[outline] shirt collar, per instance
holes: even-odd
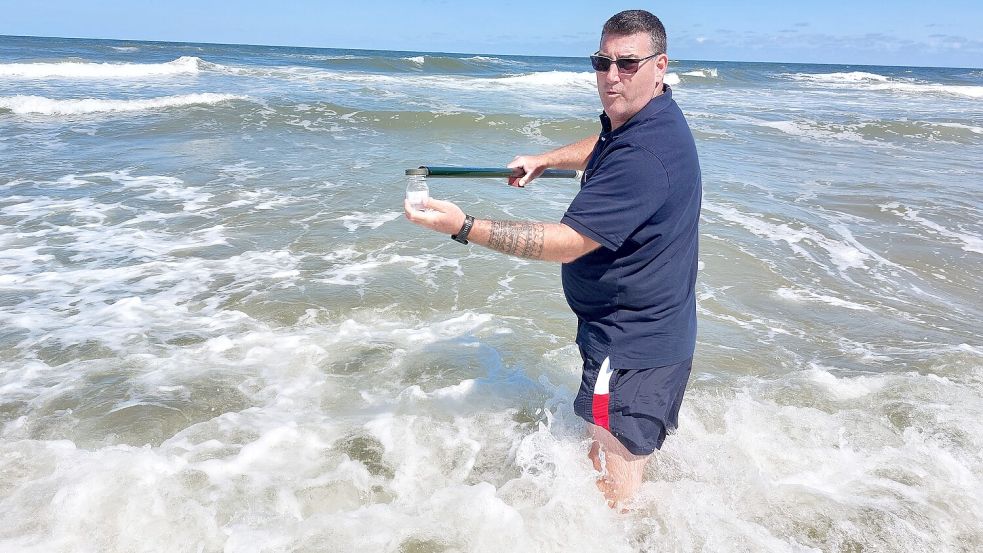
[[[619,128],[612,131],[610,117],[604,112],[601,113],[600,118],[602,126],[602,134],[609,134],[613,133],[616,137],[630,128],[642,122],[655,116],[671,102],[671,88],[664,84],[664,88],[663,93],[653,98],[637,113]]]

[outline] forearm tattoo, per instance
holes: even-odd
[[[490,233],[488,247],[504,253],[531,259],[542,259],[545,237],[545,227],[544,223],[509,221],[491,221]]]

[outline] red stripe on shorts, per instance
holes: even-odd
[[[594,394],[592,398],[592,413],[595,424],[602,427],[610,432],[609,423],[609,394]]]

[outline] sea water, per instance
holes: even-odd
[[[651,461],[635,510],[624,515],[609,510],[595,487],[581,422],[571,412],[581,367],[556,265],[511,258],[413,226],[402,217],[406,169],[426,165],[504,166],[517,154],[540,152],[597,133],[599,104],[585,52],[559,58],[0,37],[0,550],[7,552],[417,551],[972,551],[983,545],[983,180],[983,70],[673,61],[666,79],[695,132],[703,173],[698,348],[678,431]],[[557,221],[578,189],[575,181],[543,179],[522,190],[497,180],[431,179],[431,194],[482,218]]]

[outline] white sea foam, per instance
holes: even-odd
[[[832,296],[824,294],[820,294],[812,291],[806,290],[786,288],[780,288],[775,292],[780,298],[802,302],[818,302],[853,310],[872,311],[871,307]]]
[[[501,326],[522,325],[480,310],[401,319],[397,306],[324,316],[321,308],[295,324],[268,324],[238,309],[231,297],[262,294],[302,264],[297,253],[268,249],[222,259],[171,259],[86,271],[54,265],[28,283],[33,308],[20,319],[49,343],[99,341],[113,350],[93,360],[0,362],[0,396],[17,414],[4,421],[0,448],[5,460],[5,526],[14,538],[0,535],[0,549],[17,550],[27,538],[39,550],[87,550],[104,543],[106,551],[141,550],[150,542],[181,550],[316,549],[326,543],[339,550],[408,550],[424,548],[483,552],[564,550],[811,551],[845,543],[918,551],[979,539],[974,523],[981,512],[982,379],[963,382],[917,372],[855,375],[820,362],[804,363],[800,370],[761,378],[696,375],[682,409],[679,429],[652,460],[634,510],[623,515],[608,508],[597,490],[580,422],[570,411],[579,381],[577,351],[570,346],[525,358],[546,367],[542,378],[533,377],[533,367],[513,364],[523,354],[491,346]],[[349,264],[364,255],[355,247],[343,247],[325,261]],[[35,250],[22,253],[23,267],[31,267]],[[979,355],[974,347],[952,347],[964,355]],[[190,335],[198,341],[171,343],[168,339]]]
[[[133,46],[119,47],[115,46],[110,48],[114,49],[113,50],[121,52],[130,53],[139,51],[141,49],[138,47]]]
[[[350,60],[366,59],[365,56],[361,56],[348,54],[344,55],[329,55],[317,54],[315,55],[299,55],[300,58],[318,61]]]
[[[677,85],[682,81],[679,75],[675,73],[667,73],[664,77],[664,82],[666,85],[673,86]]]
[[[983,134],[983,128],[960,123],[916,121],[892,121],[872,120],[853,123],[835,123],[823,122],[810,119],[782,120],[765,120],[747,116],[731,115],[731,119],[760,127],[770,128],[789,135],[830,145],[836,145],[845,142],[883,147],[890,146],[892,140],[915,139],[962,143],[969,138],[958,132],[952,132],[944,129],[955,129],[975,134]]]
[[[541,127],[543,122],[539,120],[534,120],[524,125],[519,130],[520,134],[524,135],[532,141],[539,144],[546,145],[552,144],[552,142],[542,134]]]
[[[400,212],[374,213],[355,212],[335,219],[342,222],[346,229],[351,232],[355,232],[360,228],[376,229],[385,224],[399,218],[403,214]]]
[[[423,278],[431,288],[437,288],[436,278],[442,270],[448,270],[463,277],[459,260],[432,254],[422,254],[410,256],[380,252],[363,253],[346,247],[327,258],[340,261],[334,267],[326,271],[321,281],[326,283],[343,286],[362,286],[378,275],[384,275],[391,266],[403,266],[412,273]]]
[[[202,59],[190,56],[183,56],[170,62],[153,64],[133,63],[101,63],[79,62],[39,63],[22,63],[0,64],[0,78],[17,78],[40,79],[58,78],[75,79],[133,79],[149,77],[161,77],[197,74],[201,69]]]
[[[823,74],[801,73],[786,75],[793,80],[804,82],[821,84],[827,86],[851,87],[863,90],[896,92],[916,94],[933,93],[974,98],[983,98],[983,86],[967,85],[953,85],[936,83],[920,82],[909,80],[904,81],[877,74],[864,72],[839,72]]]
[[[825,252],[841,274],[851,269],[859,269],[867,267],[867,263],[872,261],[878,264],[890,263],[858,243],[852,236],[844,233],[844,228],[833,226],[843,240],[838,240],[826,236],[817,230],[799,222],[779,223],[773,222],[760,215],[742,213],[735,207],[719,205],[711,202],[704,202],[703,209],[716,214],[726,221],[736,223],[750,232],[773,242],[784,242],[798,255],[818,264],[823,265],[809,250],[809,244]]]
[[[896,203],[880,205],[882,211],[893,211],[905,219],[917,223],[922,226],[931,230],[942,236],[956,240],[961,243],[961,248],[966,251],[977,253],[983,253],[983,238],[978,235],[950,229],[934,221],[925,218],[920,215],[918,210],[907,207],[901,209],[900,205]]]
[[[684,72],[680,75],[692,77],[713,78],[718,78],[718,68],[705,68],[701,69],[692,71]]]
[[[122,186],[122,188],[144,192],[139,198],[144,199],[164,200],[170,203],[181,205],[183,212],[195,212],[200,210],[212,200],[213,195],[203,191],[200,187],[188,186],[179,178],[157,175],[132,175],[130,170],[116,171],[91,173],[78,176],[72,175],[61,178],[59,182],[70,179],[77,183],[90,184],[97,179],[107,179]],[[136,217],[132,222],[143,222],[144,214]]]
[[[889,77],[873,73],[856,71],[857,72],[845,72],[823,73],[818,74],[810,73],[799,73],[787,75],[790,79],[801,81],[824,83],[857,83],[886,82],[890,81]]]
[[[412,57],[407,57],[401,58],[405,61],[408,61],[416,65],[420,66],[424,65],[426,60],[424,56],[416,56]]]
[[[522,62],[515,60],[508,60],[496,57],[478,55],[465,58],[462,58],[466,61],[470,61],[500,65],[521,65]]]
[[[324,418],[313,397],[328,391],[313,369],[292,368],[290,377],[305,382],[299,387],[260,364],[278,353],[304,366],[312,365],[281,345],[253,361],[241,351],[276,337],[260,333],[248,340],[231,340],[222,367],[238,360],[262,372],[270,389],[290,397],[291,402],[276,402],[270,394],[267,407],[227,415],[188,430],[157,448],[117,448],[118,460],[71,448],[56,465],[96,483],[85,499],[102,509],[109,473],[126,481],[137,480],[151,497],[165,496],[183,506],[203,498],[172,475],[203,472],[209,484],[206,506],[218,508],[241,493],[253,498],[250,508],[267,514],[236,525],[236,535],[247,533],[268,544],[297,543],[327,525],[333,543],[344,550],[364,546],[382,550],[391,542],[452,544],[471,551],[497,551],[517,543],[530,550],[603,547],[610,551],[650,550],[670,543],[679,550],[807,551],[829,543],[886,543],[904,550],[957,540],[960,532],[907,513],[938,508],[937,517],[953,516],[953,504],[980,507],[972,495],[980,483],[974,457],[954,455],[955,447],[930,432],[951,429],[956,422],[939,418],[945,411],[926,408],[913,426],[899,431],[884,417],[871,417],[868,409],[889,412],[875,401],[894,387],[939,397],[953,393],[961,406],[978,397],[977,392],[915,375],[842,377],[817,364],[777,385],[749,379],[751,390],[721,397],[717,390],[695,390],[684,405],[680,431],[655,458],[634,513],[622,515],[603,510],[571,418],[564,414],[572,391],[540,383],[535,389],[562,402],[536,429],[518,430],[507,412],[457,411],[462,399],[481,399],[471,378],[426,393],[416,385],[394,390],[395,400],[376,390],[367,394],[376,414],[353,429],[361,443],[379,448],[374,460],[356,449],[346,456],[345,430],[336,419]],[[776,386],[793,384],[816,389],[819,396],[849,406],[834,412],[764,399]],[[348,339],[373,342],[394,337],[383,320],[380,328],[343,324]],[[176,455],[180,464],[161,464],[139,477],[145,455]],[[199,538],[235,546],[219,529],[193,527]],[[498,479],[491,466],[503,459],[513,472]],[[501,521],[493,527],[474,523],[475,513]],[[508,387],[492,386],[482,392],[504,398]],[[50,452],[35,451],[31,458],[50,463]],[[331,353],[323,350],[306,349],[316,360]],[[264,489],[276,489],[275,497],[260,501]],[[316,339],[288,340],[295,349]],[[804,527],[787,531],[790,516]],[[592,532],[577,526],[589,518]],[[511,530],[507,539],[500,535],[504,524]],[[57,516],[76,516],[68,507]],[[815,520],[837,520],[836,524],[816,524]],[[900,516],[905,524],[891,525]]]
[[[983,127],[974,126],[958,123],[931,123],[934,125],[942,127],[959,129],[963,130],[967,130],[975,134],[983,134]]]
[[[468,79],[484,84],[492,84],[512,86],[517,85],[543,87],[547,89],[568,87],[585,88],[596,88],[596,81],[594,73],[561,71],[548,71],[491,79],[484,78],[478,79]]]
[[[774,129],[789,135],[820,141],[829,144],[844,141],[874,145],[879,142],[867,139],[860,134],[856,126],[826,124],[822,125],[815,121],[800,120],[794,121],[787,120],[779,121],[767,121],[748,118],[754,125]]]
[[[832,368],[813,363],[807,373],[809,379],[823,387],[828,394],[834,399],[840,401],[854,400],[883,390],[888,384],[891,378],[887,376],[875,376],[837,377],[832,374]]]
[[[417,97],[421,91],[430,91],[425,101],[435,112],[459,112],[472,111],[457,105],[457,97],[452,104],[438,96],[440,90],[461,91],[469,95],[490,92],[513,94],[524,97],[531,93],[537,95],[528,101],[538,108],[562,113],[577,112],[581,110],[577,102],[569,102],[568,98],[596,94],[594,73],[559,71],[534,72],[500,77],[479,77],[455,75],[400,74],[402,75],[338,71],[307,67],[236,67],[205,63],[204,67],[208,70],[243,76],[285,80],[295,82],[316,84],[325,87],[338,87],[343,90],[352,84],[372,87],[381,97],[392,98],[394,102],[402,102],[411,97]],[[297,125],[310,126],[314,124],[298,121]],[[559,95],[564,101],[555,101]]]
[[[143,99],[117,100],[92,98],[76,99],[55,99],[38,96],[22,96],[0,97],[0,109],[6,109],[16,114],[65,115],[74,115],[98,113],[129,112],[197,105],[208,105],[235,100],[247,99],[243,96],[229,94],[200,93]]]
[[[181,238],[169,233],[148,231],[119,226],[99,229],[94,225],[74,234],[80,245],[76,247],[75,266],[69,269],[31,272],[30,252],[24,251],[7,263],[17,273],[12,281],[3,284],[30,292],[31,298],[0,314],[0,320],[6,328],[62,344],[96,342],[124,352],[133,340],[140,340],[149,333],[164,337],[225,328],[238,328],[247,318],[236,310],[214,311],[213,300],[200,303],[190,300],[209,290],[213,279],[234,274],[237,283],[227,291],[269,287],[278,282],[288,283],[297,276],[295,257],[287,252],[248,252],[222,259],[178,258],[172,256],[186,249],[226,244],[224,228],[220,227],[193,232]],[[121,267],[93,268],[94,264],[129,258],[133,261]],[[103,240],[88,246],[86,252],[80,243],[85,240]]]
[[[973,98],[983,98],[983,86],[961,85],[946,85],[934,83],[913,83],[892,82],[888,83],[869,86],[869,90],[881,90],[917,94],[923,94],[929,92]]]
[[[571,89],[579,91],[593,91],[595,87],[594,73],[585,72],[551,71],[527,73],[500,77],[470,77],[455,75],[416,75],[412,76],[341,72],[307,68],[294,68],[262,70],[231,68],[233,72],[245,71],[268,76],[297,80],[318,82],[325,81],[338,81],[384,85],[389,88],[398,87],[415,88],[419,87],[442,88],[456,90],[511,90],[515,88],[544,90],[554,94],[559,90]]]

